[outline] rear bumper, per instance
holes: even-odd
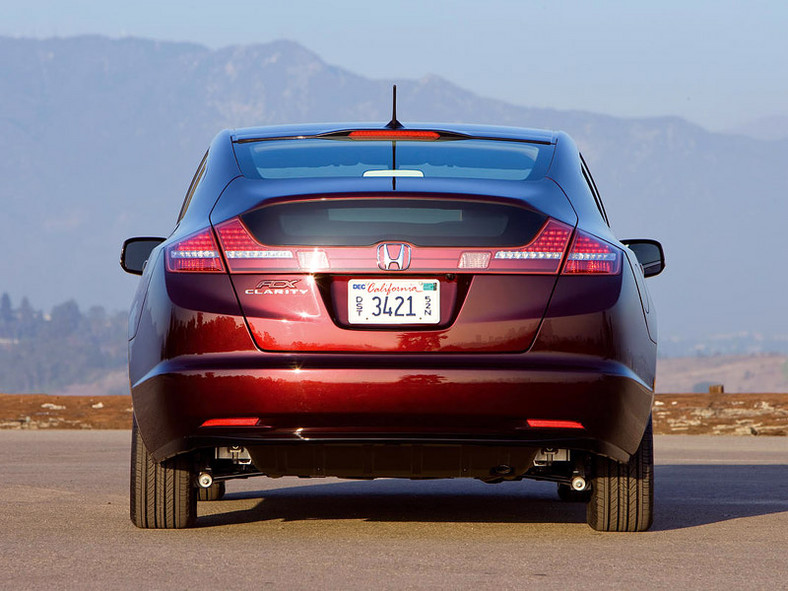
[[[249,446],[291,442],[327,442],[446,443],[561,447],[592,451],[624,462],[637,449],[652,407],[653,392],[624,364],[582,355],[553,354],[473,355],[270,355],[242,354],[185,355],[160,363],[132,387],[134,408],[144,441],[156,460],[202,447],[233,444]],[[228,417],[258,417],[259,427],[200,427],[205,420]],[[578,420],[585,429],[548,429],[528,427],[527,419]]]

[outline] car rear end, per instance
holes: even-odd
[[[193,452],[199,470],[219,477],[246,474],[359,477],[475,477],[490,481],[527,477],[569,481],[586,473],[592,453],[625,462],[638,450],[652,402],[654,343],[649,340],[630,258],[620,244],[593,225],[586,229],[564,188],[550,173],[557,149],[555,136],[481,137],[456,131],[351,129],[304,136],[273,137],[239,133],[228,141],[240,168],[204,217],[191,216],[161,248],[146,278],[148,287],[132,345],[130,365],[135,411],[146,446],[157,461]]]

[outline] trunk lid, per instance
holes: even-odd
[[[456,192],[444,182],[441,191],[424,191],[429,179],[418,179],[421,191],[407,191],[410,179],[398,179],[395,193],[390,180],[364,179],[364,186],[387,184],[386,191],[348,191],[297,195],[275,194],[285,184],[238,179],[225,191],[210,217],[241,306],[257,346],[264,351],[293,352],[515,352],[529,349],[549,302],[577,218],[560,189],[549,179],[532,182],[512,193],[492,196],[480,193]]]

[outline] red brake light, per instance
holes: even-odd
[[[172,272],[224,272],[224,266],[215,240],[212,232],[209,228],[175,243],[166,249],[167,261],[167,269]]]
[[[582,231],[578,231],[569,253],[563,274],[618,274],[621,266],[621,252],[616,248]]]
[[[440,138],[440,134],[433,131],[409,130],[360,130],[350,132],[348,137],[352,139],[359,140],[411,140],[432,141]]]

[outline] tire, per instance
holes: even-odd
[[[591,495],[590,489],[579,491],[573,490],[569,484],[559,483],[557,487],[557,492],[560,499],[566,502],[576,502],[585,503],[589,502]]]
[[[220,500],[224,497],[226,490],[225,482],[215,482],[208,488],[197,487],[197,501],[216,501]]]
[[[591,494],[587,509],[587,524],[596,531],[621,532],[647,531],[653,523],[654,489],[653,442],[652,422],[650,418],[643,436],[643,438],[637,450],[626,464],[599,456],[595,457]]]
[[[196,492],[191,481],[192,476],[188,457],[176,457],[157,464],[151,457],[138,431],[136,419],[132,426],[130,489],[130,519],[138,528],[176,529],[192,527],[196,520]]]

